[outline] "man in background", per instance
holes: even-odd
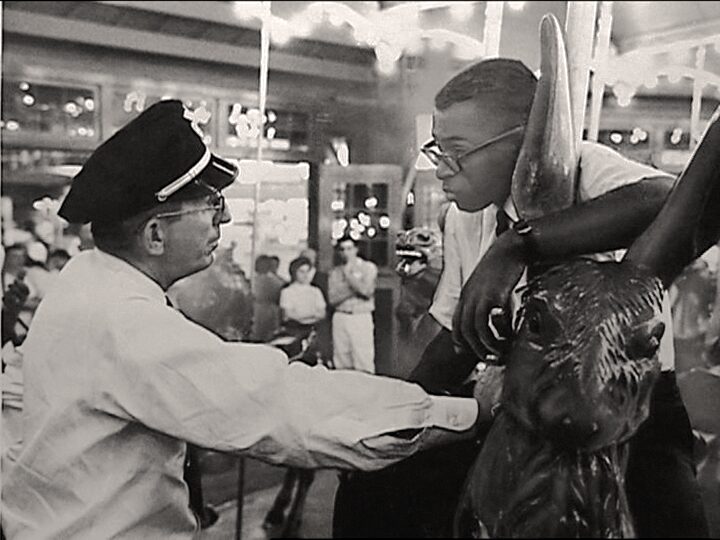
[[[373,314],[375,307],[374,298],[377,276],[377,268],[374,264],[359,257],[356,242],[349,236],[343,236],[337,243],[341,264],[335,267],[329,276],[328,291],[328,300],[335,310],[332,320],[333,345],[334,349],[333,359],[336,369],[353,369],[371,373],[375,373],[374,354],[374,329]]]

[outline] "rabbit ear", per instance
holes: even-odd
[[[561,26],[554,15],[545,15],[541,22],[541,73],[530,112],[523,142],[512,178],[512,199],[521,218],[532,219],[570,207],[574,203],[576,190],[576,172],[578,160],[572,118],[566,50]]]
[[[661,279],[667,288],[687,265],[720,240],[720,108],[718,108],[711,119],[705,132],[686,167],[677,179],[663,208],[648,229],[632,244],[624,259],[647,269]]]

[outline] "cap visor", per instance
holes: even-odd
[[[196,178],[220,190],[226,187],[238,178],[240,172],[238,167],[234,164],[212,153],[209,164],[200,172]]]

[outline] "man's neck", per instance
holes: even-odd
[[[172,277],[165,272],[153,261],[148,261],[137,257],[130,253],[124,252],[114,252],[101,250],[124,261],[144,274],[159,285],[163,291],[167,291],[173,283],[180,278]]]

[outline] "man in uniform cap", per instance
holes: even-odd
[[[208,151],[179,101],[163,101],[151,107],[100,146],[77,175],[59,214],[73,223],[90,223],[97,248],[77,254],[66,266],[40,306],[25,343],[24,372],[25,380],[23,442],[9,454],[2,495],[2,525],[7,538],[191,538],[199,529],[190,508],[182,469],[188,443],[221,451],[242,453],[270,462],[308,468],[321,467],[376,469],[400,460],[418,449],[472,434],[479,407],[474,399],[430,396],[415,384],[354,372],[334,372],[287,361],[283,352],[267,346],[225,342],[169,306],[164,292],[174,281],[210,266],[220,235],[220,225],[231,220],[220,191],[237,177],[237,167]]]

